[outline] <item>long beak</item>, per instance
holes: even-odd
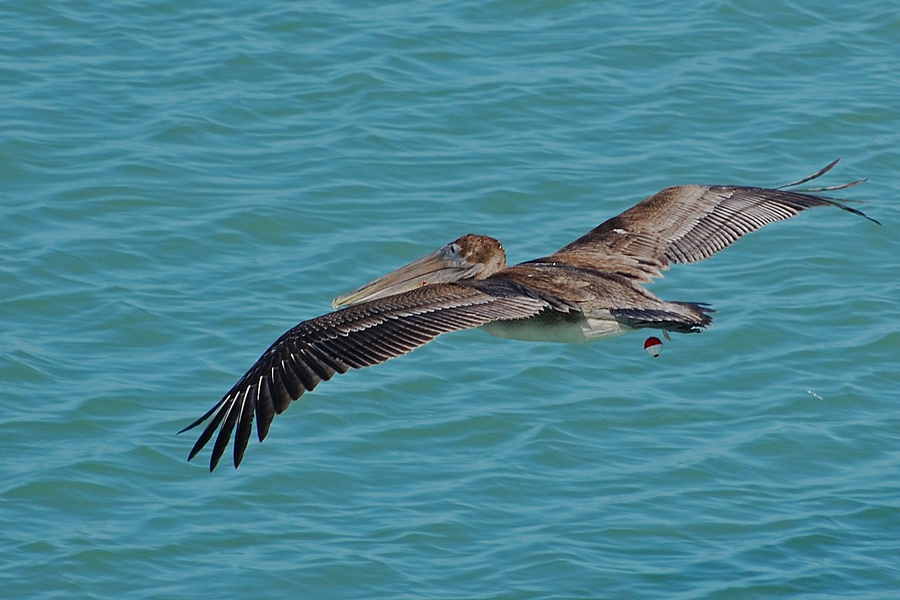
[[[446,246],[415,261],[347,294],[335,298],[332,303],[334,310],[368,301],[409,291],[424,285],[453,282],[472,277],[483,269],[483,265],[469,263],[451,251]]]

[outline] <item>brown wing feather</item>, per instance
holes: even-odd
[[[744,235],[776,221],[785,220],[806,209],[821,206],[835,206],[862,216],[866,215],[833,199],[794,191],[753,187],[685,185],[665,189],[604,223],[542,261],[555,261],[595,268],[626,276],[641,282],[649,282],[671,263],[688,263],[701,261],[722,250]]]
[[[240,464],[250,438],[255,414],[259,441],[265,438],[275,414],[279,414],[306,391],[312,391],[317,384],[349,369],[375,365],[408,352],[429,342],[442,333],[473,328],[495,320],[506,320],[532,317],[548,305],[545,301],[523,294],[521,289],[506,290],[496,282],[468,282],[430,285],[412,291],[359,304],[300,323],[280,337],[213,408],[182,431],[192,429],[212,417],[190,452],[189,461],[204,447],[218,430],[210,461],[210,471],[216,467],[234,430],[234,466]]]

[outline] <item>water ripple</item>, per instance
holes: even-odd
[[[216,5],[125,0],[108,5],[32,1],[4,7],[0,155],[0,316],[1,438],[7,451],[0,463],[0,575],[14,597],[172,598],[189,596],[359,598],[738,598],[775,596],[893,598],[900,583],[898,370],[897,185],[900,79],[895,53],[900,16],[889,2],[616,4],[580,2],[425,2]],[[870,177],[870,184],[847,192],[884,227],[839,211],[817,211],[757,233],[706,263],[671,270],[652,290],[669,299],[707,301],[717,309],[715,326],[700,336],[679,336],[651,361],[636,334],[589,347],[524,344],[464,331],[380,367],[336,378],[280,416],[264,445],[253,444],[239,472],[184,463],[192,438],[173,434],[207,408],[284,329],[329,309],[330,298],[469,231],[497,236],[515,262],[546,254],[650,193],[676,183],[718,181],[780,186],[839,157],[845,158],[826,184]]]

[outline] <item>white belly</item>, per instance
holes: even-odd
[[[550,312],[527,319],[499,321],[492,322],[482,326],[486,332],[497,337],[527,341],[536,341],[566,343],[580,343],[596,341],[625,334],[634,330],[616,321],[609,313],[586,317],[582,315],[564,315]]]

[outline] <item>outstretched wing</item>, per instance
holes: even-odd
[[[189,461],[209,442],[215,432],[219,430],[211,455],[210,471],[216,467],[234,430],[234,466],[239,465],[248,444],[255,415],[259,441],[264,439],[275,414],[279,414],[306,391],[312,391],[318,383],[350,369],[375,365],[408,352],[429,342],[442,333],[473,328],[495,320],[507,320],[531,317],[548,306],[547,302],[530,296],[518,289],[505,289],[494,282],[468,282],[429,285],[407,292],[359,304],[300,323],[280,337],[220,401],[204,415],[181,432],[192,429],[212,417],[190,452]]]
[[[787,219],[806,209],[821,206],[835,206],[868,218],[864,214],[833,199],[796,191],[753,187],[686,185],[666,189],[644,200],[621,214],[606,221],[585,235],[540,261],[545,262],[556,261],[620,274],[641,282],[649,282],[671,263],[688,263],[701,261],[722,250],[744,235],[771,223]],[[787,187],[803,183],[820,176],[834,166],[835,162],[817,173]],[[863,182],[854,183],[811,191],[843,189]]]

